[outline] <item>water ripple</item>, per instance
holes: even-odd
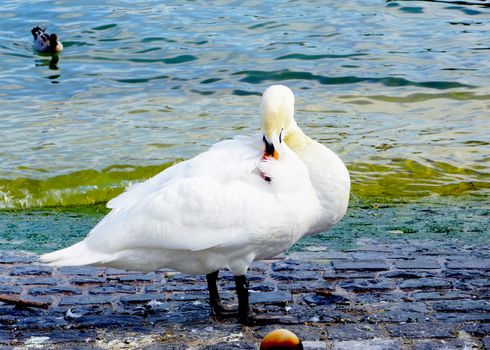
[[[338,54],[339,55],[331,54],[324,54],[314,55],[300,54],[296,53],[294,54],[290,54],[282,56],[276,58],[277,60],[288,59],[310,60],[318,60],[326,58],[330,58],[334,59],[345,58],[356,57],[365,56],[368,54],[363,54],[359,53],[355,54],[344,54],[346,55]]]
[[[130,79],[132,78],[126,79],[115,79],[116,82],[123,83],[136,84],[145,83],[149,82],[153,80],[157,80],[168,79],[169,77],[170,76],[163,75],[162,76],[158,76],[145,78],[138,78]]]
[[[241,81],[254,84],[258,84],[269,81],[304,80],[313,80],[325,85],[354,84],[364,82],[381,84],[387,86],[412,86],[436,89],[443,90],[457,88],[474,88],[475,86],[448,81],[438,81],[416,82],[402,78],[392,77],[382,77],[380,78],[349,76],[329,77],[315,74],[308,72],[304,72],[285,70],[279,71],[241,71],[232,74],[237,75],[245,75],[245,77],[241,79]]]

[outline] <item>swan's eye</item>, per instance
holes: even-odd
[[[282,143],[282,135],[283,129],[282,127],[279,137],[279,142]]]

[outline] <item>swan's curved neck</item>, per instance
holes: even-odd
[[[286,137],[285,141],[289,148],[294,151],[307,167],[311,181],[322,209],[322,220],[318,222],[311,231],[320,232],[327,229],[332,226],[342,218],[347,209],[349,199],[350,185],[350,177],[347,169],[339,157],[333,151],[304,134],[302,130],[296,125],[290,129]]]
[[[315,141],[309,137],[299,128],[295,122],[294,123],[289,130],[287,136],[285,137],[285,141],[289,148],[292,150],[302,158],[301,155],[309,149],[316,141]]]

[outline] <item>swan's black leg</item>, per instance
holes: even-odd
[[[211,312],[213,316],[224,317],[228,317],[235,316],[237,312],[233,312],[225,308],[222,303],[218,291],[217,282],[219,271],[214,272],[206,275],[207,282],[208,286],[210,301]]]
[[[254,318],[250,315],[249,294],[249,285],[246,276],[242,275],[243,276],[235,276],[236,289],[238,298],[238,322],[245,325],[249,325],[254,324]]]
[[[244,325],[251,326],[263,325],[267,325],[281,323],[284,318],[276,317],[272,316],[258,316],[253,313],[249,301],[249,284],[247,279],[245,275],[240,276],[235,276],[236,289],[238,298],[238,322]]]
[[[249,326],[261,324],[265,325],[274,323],[278,323],[279,320],[274,318],[260,317],[256,317],[251,311],[249,300],[249,284],[245,275],[235,276],[235,281],[238,300],[238,322],[244,325],[249,325]],[[218,290],[217,282],[219,271],[214,272],[206,275],[210,299],[210,303],[212,315],[215,316],[224,318],[237,316],[237,313],[224,307],[221,301]]]

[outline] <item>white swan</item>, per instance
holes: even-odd
[[[41,29],[38,25],[31,30],[31,32],[34,38],[34,49],[42,52],[46,52],[55,53],[63,51],[63,45],[58,39],[57,35],[53,33],[49,35],[45,32],[47,29]]]
[[[207,274],[212,312],[223,314],[216,285],[219,269],[229,268],[235,276],[239,308],[239,322],[249,323],[248,285],[244,275],[252,261],[272,257],[289,248],[303,236],[324,231],[336,224],[344,215],[348,205],[350,186],[349,174],[344,164],[334,152],[304,134],[294,121],[294,96],[290,89],[280,84],[268,88],[263,94],[261,106],[261,136],[240,137],[216,143],[207,151],[194,158],[171,167],[145,182],[131,186],[128,190],[108,203],[112,211],[97,224],[84,240],[70,247],[41,256],[41,261],[55,265],[86,265],[109,266],[130,270],[153,271],[166,267],[190,274]]]

